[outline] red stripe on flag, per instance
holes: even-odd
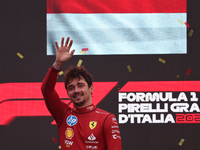
[[[187,9],[187,0],[96,0],[94,3],[94,0],[89,0],[85,1],[81,0],[47,0],[47,13],[186,13]]]

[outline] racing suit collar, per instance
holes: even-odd
[[[80,108],[78,108],[74,106],[73,111],[79,113],[84,113],[93,111],[93,110],[97,108],[92,104],[86,107]]]

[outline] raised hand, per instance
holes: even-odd
[[[61,41],[61,45],[59,48],[57,41],[55,42],[57,50],[56,55],[56,59],[54,63],[54,67],[57,69],[60,69],[64,64],[66,62],[72,57],[75,51],[74,48],[70,53],[70,49],[73,43],[73,40],[71,40],[70,39],[70,37],[67,37],[67,39],[64,46],[64,36]],[[70,41],[69,43],[69,39]]]

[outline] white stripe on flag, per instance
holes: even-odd
[[[61,37],[65,37],[70,36],[74,41],[73,49],[76,49],[75,55],[83,55],[79,53],[83,48],[88,48],[87,55],[95,55],[136,54],[183,54],[187,53],[187,30],[186,26],[179,23],[178,20],[179,19],[185,23],[187,19],[187,13],[150,13],[134,14],[130,13],[126,14],[76,14],[65,13],[67,14],[47,14],[47,55],[53,55],[55,50],[53,45],[55,40],[56,41],[60,42]]]

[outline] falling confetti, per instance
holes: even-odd
[[[189,76],[192,70],[193,69],[188,69],[186,76],[187,74]]]
[[[179,19],[178,18],[178,22],[182,24],[184,24],[184,22]]]
[[[132,70],[129,64],[127,67],[127,70],[128,68],[129,72],[132,72]]]
[[[120,89],[120,87],[118,83],[117,86],[118,92]]]
[[[80,54],[86,54],[86,51],[80,51]]]
[[[79,66],[80,67],[83,61],[84,60],[79,59],[77,66]]]
[[[18,51],[17,55],[18,55],[22,60],[24,56],[20,53]]]
[[[82,48],[82,51],[88,51],[90,49],[86,48]]]
[[[192,37],[194,30],[191,29],[189,35],[191,37]]]
[[[186,21],[185,24],[187,27],[188,28],[190,28],[190,26]]]
[[[160,58],[159,57],[159,61],[165,64],[166,62],[164,59]]]
[[[52,139],[56,145],[58,142],[55,137],[52,137]]]
[[[183,137],[179,143],[180,146],[182,146],[182,145],[185,140],[184,141]]]
[[[64,72],[62,71],[60,71],[59,73],[60,77]]]
[[[180,75],[177,75],[176,78],[180,78]]]
[[[148,102],[150,99],[150,97],[148,97],[147,100]]]

